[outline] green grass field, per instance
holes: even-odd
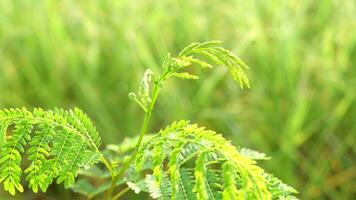
[[[127,98],[128,93],[135,90],[143,72],[148,67],[158,70],[165,55],[169,52],[176,53],[185,46],[196,41],[223,40],[225,47],[240,56],[250,67],[248,73],[251,83],[251,89],[241,91],[231,79],[227,78],[227,70],[223,68],[200,74],[201,80],[187,82],[170,80],[155,111],[152,131],[175,120],[188,119],[222,133],[235,144],[259,150],[271,156],[272,160],[262,164],[263,167],[297,189],[301,199],[353,199],[356,194],[356,1],[350,0],[298,1],[294,0],[246,1],[239,0],[155,1],[151,0],[135,1],[51,1],[1,0],[0,5],[0,108],[15,107],[79,107],[94,120],[106,144],[120,142],[124,137],[138,135],[142,114],[135,104]],[[72,199],[76,197],[69,191],[64,191],[61,185],[53,185],[48,196],[26,192],[17,199]],[[8,195],[0,189],[0,199],[9,199]]]

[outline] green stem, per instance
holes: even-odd
[[[138,140],[134,151],[132,155],[128,161],[124,163],[117,175],[113,176],[112,181],[111,187],[109,189],[106,195],[106,199],[111,200],[111,197],[112,193],[116,186],[116,182],[123,177],[126,172],[136,157],[139,149],[142,143],[144,135],[146,134],[153,109],[158,96],[160,89],[160,85],[159,87],[160,81],[161,79],[155,81],[153,88],[152,96],[152,100],[149,106],[145,112],[145,114],[142,127],[141,128],[140,135]]]
[[[122,190],[111,199],[111,200],[115,200],[119,198],[131,189],[128,187],[126,187],[126,188]]]
[[[108,170],[111,174],[113,177],[114,171],[111,166],[110,164],[106,159],[101,152],[99,152],[100,154],[100,160]]]

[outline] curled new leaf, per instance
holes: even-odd
[[[146,111],[149,104],[152,100],[151,101],[150,91],[151,83],[152,79],[154,76],[153,72],[149,69],[147,69],[144,74],[140,84],[139,90],[137,95],[134,93],[133,92],[129,93],[129,98],[135,101],[142,109]]]
[[[209,59],[214,63],[219,65],[223,65],[229,68],[230,73],[232,77],[235,81],[239,82],[241,88],[250,87],[248,79],[243,69],[248,69],[248,67],[241,59],[236,56],[231,52],[221,47],[221,41],[209,41],[211,42],[198,43],[194,43],[188,46],[182,50],[176,58],[170,56],[170,53],[166,58],[163,65],[166,72],[164,73],[165,79],[171,75],[177,76],[177,72],[187,67],[192,65],[196,65],[203,68],[213,68],[213,64],[212,64],[201,59],[201,57],[205,57]]]

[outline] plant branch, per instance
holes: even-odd
[[[128,188],[127,186],[126,188],[122,190],[111,199],[112,200],[114,200],[118,199],[130,190],[129,186]]]
[[[134,151],[132,155],[129,160],[124,163],[117,175],[115,175],[112,179],[112,183],[106,195],[106,199],[110,200],[111,199],[111,195],[113,191],[116,186],[116,182],[123,177],[133,161],[134,161],[137,155],[137,153],[142,143],[144,135],[146,134],[153,109],[159,93],[160,89],[160,85],[161,79],[155,81],[153,88],[151,104],[150,102],[149,106],[145,112],[144,121],[143,119],[143,124],[140,131],[140,135]]]

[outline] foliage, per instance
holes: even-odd
[[[115,176],[111,185],[117,185],[116,181],[125,182],[135,193],[148,192],[151,198],[158,199],[265,199],[294,198],[290,195],[297,192],[291,187],[273,187],[270,180],[283,184],[277,179],[267,174],[260,168],[256,166],[255,160],[268,158],[262,153],[243,148],[239,152],[228,142],[222,136],[194,125],[190,125],[188,121],[180,121],[175,123],[147,139],[141,146],[141,141],[145,132],[141,132],[140,137],[133,140],[128,140],[121,146],[109,145],[110,149],[114,151],[114,156],[110,156],[114,163],[118,163],[118,169],[127,168],[127,173],[122,181]],[[194,43],[184,48],[175,58],[168,54],[163,63],[163,71],[159,76],[149,69],[145,71],[138,93],[130,93],[129,97],[135,101],[146,113],[142,131],[146,129],[146,119],[149,118],[160,89],[166,80],[170,77],[176,77],[184,79],[197,79],[198,77],[183,71],[189,66],[196,65],[203,68],[212,68],[211,64],[195,57],[204,55],[216,63],[226,65],[229,69],[231,74],[235,81],[239,82],[241,87],[250,86],[243,69],[248,67],[230,52],[218,46],[221,42],[213,41],[204,43]],[[122,161],[125,155],[131,155],[126,161]],[[137,146],[133,145],[137,139]],[[82,195],[88,192],[83,190]],[[271,177],[268,181],[265,177]],[[75,188],[80,187],[76,184]]]
[[[155,77],[155,76],[151,69],[146,70],[142,79],[138,93],[138,98],[135,93],[130,93],[129,97],[134,100],[138,103],[144,111],[147,111],[149,105],[152,101],[150,93],[150,85],[153,77],[157,84],[162,84],[167,79],[171,77],[175,77],[188,80],[191,79],[198,79],[199,77],[191,74],[187,72],[180,71],[183,70],[190,66],[197,66],[203,68],[214,68],[211,64],[200,59],[195,58],[194,56],[204,56],[208,58],[216,64],[221,64],[229,68],[230,73],[234,80],[240,83],[240,87],[243,88],[245,86],[249,87],[249,82],[245,73],[243,69],[248,69],[247,65],[241,60],[229,51],[221,47],[220,48],[221,41],[209,41],[211,42],[199,43],[194,43],[186,47],[181,51],[177,57],[172,57],[169,53],[166,57],[162,65],[163,73],[159,77]]]
[[[262,169],[255,165],[255,160],[249,158],[247,153],[243,156],[240,152],[247,149],[242,149],[239,151],[221,136],[213,131],[207,130],[194,124],[191,124],[187,121],[174,122],[174,123],[161,131],[142,146],[136,161],[133,166],[137,171],[148,171],[149,168],[152,174],[146,175],[146,187],[148,188],[156,185],[161,187],[148,190],[152,197],[166,199],[164,196],[175,199],[268,199],[291,198],[291,194],[297,192],[288,186],[284,187],[278,187],[281,182],[272,176],[265,173]],[[147,162],[152,164],[146,166],[142,169],[142,165]],[[144,186],[140,189],[144,192]]]
[[[126,183],[129,188],[133,190],[136,194],[144,192],[149,194],[151,198],[158,199],[197,199],[197,190],[194,188],[198,185],[195,174],[195,170],[201,170],[201,168],[196,168],[198,160],[198,155],[205,155],[205,167],[203,178],[206,186],[200,190],[207,194],[209,199],[223,199],[223,195],[226,199],[234,199],[243,198],[247,196],[251,199],[298,199],[292,195],[297,193],[293,188],[283,183],[278,179],[272,175],[265,172],[256,165],[256,161],[270,159],[262,153],[244,148],[237,149],[221,136],[213,131],[208,130],[184,120],[172,124],[154,135],[148,135],[139,151],[139,155],[124,179],[120,181],[120,185]],[[82,178],[71,188],[75,191],[92,198],[102,192],[103,188],[95,187],[90,180],[99,180],[104,183],[104,187],[108,190],[110,181],[108,180],[109,174],[96,167],[89,170],[81,171],[81,175],[86,178]],[[119,145],[108,145],[105,151],[105,155],[115,163],[119,162],[133,150],[138,138],[127,138]],[[264,191],[263,196],[259,197],[254,196],[254,190]],[[231,166],[231,160],[226,159],[226,156],[239,159],[233,161]],[[250,182],[255,179],[260,181],[260,185],[255,185],[256,181]],[[229,184],[231,180],[235,184]],[[245,172],[241,173],[236,170]],[[249,173],[253,173],[251,177]],[[99,174],[107,174],[103,176]],[[232,187],[225,187],[228,185]]]
[[[138,84],[139,75],[149,66],[156,73],[168,51],[176,52],[192,41],[204,41],[211,38],[223,39],[227,47],[242,57],[253,69],[248,74],[254,89],[243,92],[237,90],[233,81],[225,78],[226,68],[219,68],[206,74],[201,74],[196,83],[177,81],[167,83],[165,94],[161,95],[157,114],[151,124],[153,130],[157,130],[164,125],[180,119],[188,119],[222,133],[237,146],[247,146],[267,153],[273,158],[273,162],[262,162],[263,168],[299,189],[301,199],[353,199],[355,195],[356,119],[356,98],[354,86],[356,82],[356,31],[355,27],[356,9],[354,0],[297,1],[293,0],[255,1],[231,0],[224,1],[208,0],[165,0],[161,1],[143,0],[138,4],[134,1],[70,1],[1,0],[0,8],[0,107],[40,107],[48,109],[60,105],[66,108],[78,106],[90,116],[101,133],[103,143],[120,143],[124,137],[133,137],[137,131],[137,121],[141,114],[128,98],[122,98]],[[45,194],[57,199],[77,199],[73,192],[61,190],[62,186],[54,186]],[[42,198],[41,194],[34,195],[29,191],[19,198],[29,199]],[[0,198],[9,199],[7,194],[0,190]],[[130,195],[129,200],[142,198]],[[200,73],[196,68],[188,72]]]
[[[8,109],[0,110],[0,129],[1,133],[0,144],[1,151],[0,156],[0,183],[3,183],[5,190],[14,195],[16,190],[23,192],[23,187],[20,182],[22,173],[21,164],[24,155],[26,155],[31,164],[24,170],[25,176],[29,186],[34,192],[38,192],[39,187],[44,193],[55,178],[58,184],[63,182],[66,188],[73,184],[79,167],[90,166],[98,161],[98,148],[100,144],[100,138],[94,126],[85,114],[80,109],[69,110],[57,109],[45,111],[41,109],[35,109],[32,113],[24,108],[20,109]],[[12,133],[7,133],[9,129],[13,129]]]
[[[266,174],[260,167],[256,166],[256,159],[266,159],[264,154],[246,149],[238,150],[221,136],[212,131],[191,124],[187,121],[176,122],[152,136],[146,136],[150,118],[160,91],[166,80],[171,77],[176,77],[184,79],[195,79],[199,77],[186,72],[187,67],[196,65],[202,68],[213,68],[211,64],[202,60],[197,56],[205,56],[216,64],[226,65],[235,81],[240,83],[241,88],[250,85],[243,69],[247,69],[246,65],[229,51],[219,46],[221,42],[213,41],[203,43],[194,43],[184,48],[175,58],[168,54],[163,64],[162,74],[156,75],[149,69],[145,72],[137,94],[133,93],[128,94],[145,112],[143,124],[138,138],[130,140],[123,146],[108,146],[108,148],[127,156],[121,156],[116,160],[112,160],[106,152],[99,152],[100,138],[93,124],[83,112],[78,109],[66,111],[62,109],[57,109],[46,111],[39,109],[30,112],[25,109],[5,109],[0,111],[1,148],[0,173],[0,180],[3,184],[5,190],[14,195],[16,189],[23,193],[23,188],[20,182],[22,172],[21,165],[21,159],[25,151],[24,146],[29,142],[29,147],[26,153],[31,164],[25,171],[29,187],[35,192],[40,188],[44,192],[55,178],[57,183],[64,183],[66,188],[72,186],[72,190],[92,198],[105,191],[105,199],[118,199],[131,188],[136,193],[143,191],[148,192],[153,199],[195,199],[199,200],[212,199],[270,199],[293,198],[292,194],[297,192],[271,175]],[[97,166],[82,172],[94,178],[105,178],[110,174],[111,180],[96,187],[91,185],[88,181],[80,180],[73,186],[79,168],[88,168],[100,159],[106,169],[104,171]],[[128,184],[127,188],[112,196],[114,189],[124,183]],[[14,129],[11,135],[7,133],[8,127],[14,124]]]

